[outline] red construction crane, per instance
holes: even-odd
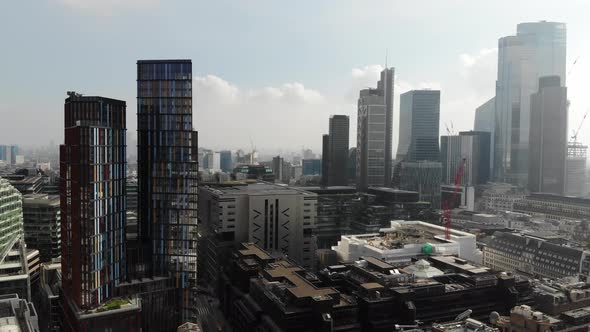
[[[443,202],[443,222],[445,229],[445,239],[450,241],[451,217],[451,209],[454,208],[454,205],[457,199],[457,196],[463,173],[465,163],[466,159],[464,157],[458,170],[455,178],[454,189],[452,197],[449,203],[448,199]]]

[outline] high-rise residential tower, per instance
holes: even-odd
[[[178,297],[183,320],[193,320],[194,307],[191,292],[196,285],[197,273],[197,175],[198,169],[197,132],[193,130],[192,103],[192,60],[139,60],[137,66],[138,165],[138,235],[142,246],[139,261],[143,263],[135,269],[135,273],[151,276],[173,276],[179,293]]]
[[[390,186],[392,174],[392,135],[393,111],[394,68],[385,68],[381,73],[376,89],[370,88],[361,90],[358,101],[357,140],[357,164],[356,168],[357,188],[363,191],[372,186]]]
[[[125,244],[126,202],[126,102],[102,97],[84,96],[71,92],[65,102],[65,142],[60,148],[61,249],[62,285],[66,303],[70,303],[73,312],[95,308],[115,296],[115,287],[126,280],[126,251]]]
[[[348,184],[347,170],[349,147],[349,117],[344,115],[331,115],[329,122],[329,133],[328,182],[328,186],[344,186]]]
[[[524,186],[528,183],[530,115],[531,95],[538,91],[539,77],[557,75],[564,86],[566,77],[566,25],[562,23],[541,21],[542,22],[522,23],[517,26],[517,35],[499,38],[498,49],[498,73],[496,82],[494,144],[494,176],[496,180],[509,182]]]
[[[531,96],[529,147],[528,187],[530,191],[550,193],[561,195],[565,194],[566,178],[566,160],[568,153],[567,128],[568,122],[567,89],[561,85],[560,76],[547,76],[539,78],[539,91]]]
[[[400,121],[399,140],[397,154],[397,161],[439,161],[439,131],[440,109],[440,91],[436,90],[414,90],[401,94],[400,99]]]

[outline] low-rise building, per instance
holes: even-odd
[[[408,263],[414,258],[432,255],[454,255],[481,264],[481,252],[476,246],[476,235],[453,229],[449,240],[445,239],[445,228],[440,226],[420,221],[391,221],[391,227],[382,229],[377,233],[349,235],[343,235],[337,245],[331,248],[338,253],[339,259],[344,262],[352,262],[362,257],[372,256],[383,260],[389,263]]]
[[[8,294],[6,295],[0,295],[0,331],[13,332],[40,332],[39,321],[34,305],[30,302],[24,299],[19,298],[18,294]]]
[[[515,271],[536,277],[551,278],[560,278],[570,276],[576,276],[580,274],[588,275],[588,272],[585,267],[590,258],[589,253],[581,249],[568,247],[553,243],[533,234],[528,234],[501,232],[495,232],[491,239],[484,248],[483,263],[490,268],[501,271]]]

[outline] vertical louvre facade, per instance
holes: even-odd
[[[60,146],[60,188],[62,259],[62,287],[67,299],[82,309],[94,308],[105,302],[114,296],[115,287],[126,279],[126,250],[125,246],[126,202],[126,127],[125,123],[126,103],[122,101],[99,97],[88,97],[71,94],[65,101],[65,144]]]
[[[171,275],[174,279],[178,290],[183,319],[191,319],[188,312],[193,309],[190,293],[190,289],[196,285],[197,271],[197,249],[196,245],[197,231],[197,132],[193,131],[192,114],[192,64],[190,60],[139,60],[137,64],[137,72],[138,164],[138,231],[141,243],[140,257],[139,261],[144,263],[135,271],[140,275]]]
[[[381,73],[381,78],[376,89],[361,89],[358,101],[356,173],[357,173],[357,189],[364,191],[371,186],[390,186],[392,175],[392,134],[393,112],[393,96],[394,68],[386,68]]]

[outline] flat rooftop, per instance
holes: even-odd
[[[242,243],[242,246],[244,249],[237,251],[243,256],[255,256],[262,261],[271,260],[272,258],[271,256],[267,254],[268,253],[256,245],[252,243]]]
[[[439,229],[420,224],[401,224],[401,226],[394,230],[392,229],[385,229],[385,233],[361,235],[355,235],[354,237],[367,241],[369,245],[382,250],[400,249],[409,244],[423,244],[427,242],[429,243],[436,244],[449,243],[444,238],[444,229]]]
[[[286,281],[292,286],[286,289],[296,298],[312,298],[315,300],[323,300],[331,298],[335,300],[339,298],[340,293],[335,288],[318,288],[306,280],[301,275],[301,273],[305,273],[305,270],[297,266],[292,265],[286,261],[279,261],[268,266],[270,267],[264,270],[264,274],[272,281]]]
[[[255,182],[257,183],[252,183],[227,186],[210,186],[209,190],[221,196],[246,195],[295,195],[299,194],[310,195],[315,195],[315,194],[305,190],[265,182]]]

